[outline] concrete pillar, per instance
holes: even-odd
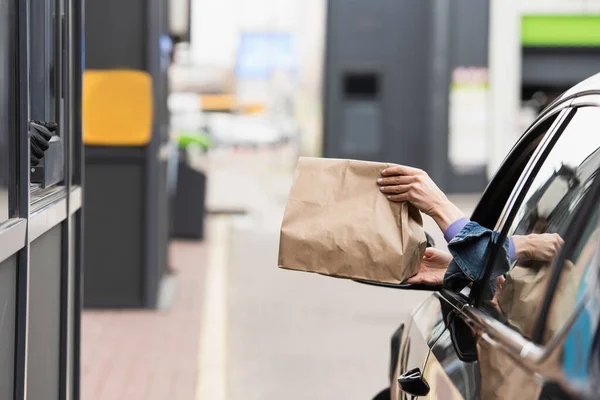
[[[490,0],[489,70],[489,96],[490,108],[489,128],[490,136],[488,152],[488,177],[492,176],[521,133],[519,129],[518,118],[520,106],[521,68],[520,19],[519,4],[518,0]]]

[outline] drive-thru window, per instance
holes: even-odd
[[[79,399],[79,331],[81,266],[82,190],[80,108],[82,57],[82,0],[43,0],[35,3],[27,0],[6,0],[0,9],[0,189],[0,339],[0,399]],[[54,127],[43,157],[36,164],[30,161],[30,124],[33,120]]]

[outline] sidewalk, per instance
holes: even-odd
[[[207,228],[207,239],[203,242],[175,242],[170,248],[171,262],[176,272],[176,284],[175,297],[169,309],[164,311],[84,311],[82,319],[82,398],[88,400],[191,400],[195,398],[202,301],[203,297],[204,278],[211,238],[210,220]]]

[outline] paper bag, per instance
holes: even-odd
[[[545,296],[547,288],[547,284],[551,271],[547,264],[539,262],[531,266],[515,266],[507,276],[502,289],[502,294],[499,300],[500,307],[512,326],[518,328],[522,335],[528,338],[532,337],[533,332],[539,309]]]
[[[524,336],[531,339],[539,316],[539,311],[543,301],[547,295],[548,284],[552,271],[551,265],[538,263],[538,265],[531,267],[515,266],[506,279],[499,302],[500,307],[512,326],[517,328]],[[581,281],[582,269],[576,267],[571,261],[566,260],[562,268],[561,277],[555,289],[554,300],[547,316],[544,334],[544,343],[548,342],[563,326],[571,311],[575,307],[578,288]]]
[[[349,160],[312,158],[300,158],[296,169],[281,228],[279,252],[279,267],[294,270],[312,272],[336,277],[367,280],[386,283],[400,283],[416,273],[426,245],[426,240],[419,211],[411,203],[391,203],[380,191],[376,181],[390,164]]]
[[[496,347],[488,343],[485,339],[479,338],[477,342],[477,347],[480,376],[480,388],[479,399],[486,400],[527,399],[538,399],[542,389],[540,382],[534,378],[536,376],[523,368],[501,347]]]

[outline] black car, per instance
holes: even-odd
[[[393,336],[390,372],[390,387],[378,395],[377,399],[594,399],[600,399],[600,350],[598,346],[600,318],[600,288],[598,276],[600,265],[600,179],[596,179],[600,168],[600,73],[568,90],[545,109],[514,146],[489,184],[471,218],[483,226],[501,233],[500,239],[488,247],[483,268],[483,278],[457,293],[441,287],[428,289],[435,292],[413,312],[410,321],[400,326]],[[556,232],[565,241],[555,258],[548,262],[517,260],[511,264],[503,285],[495,291],[485,290],[492,282],[492,267],[506,254],[500,249],[505,237]],[[399,285],[398,288],[411,289],[411,285]]]

